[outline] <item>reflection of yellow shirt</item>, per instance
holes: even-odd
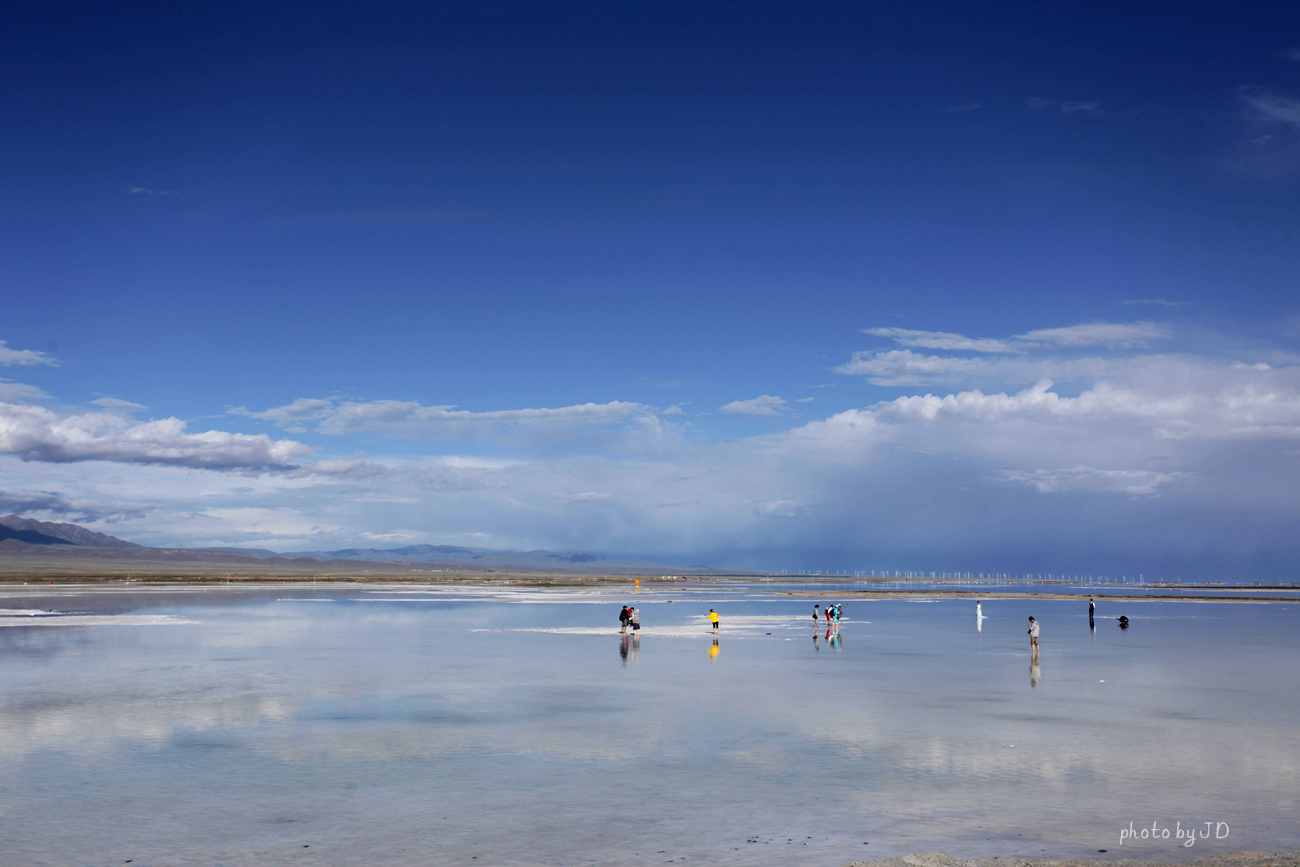
[[[715,612],[711,611],[709,615],[711,623],[717,624],[719,621],[719,615]]]
[[[715,643],[710,647],[710,657],[716,657],[719,652],[719,645]]]

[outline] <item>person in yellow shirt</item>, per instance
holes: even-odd
[[[709,618],[714,632],[717,633],[719,629],[719,623],[720,619],[718,613],[712,609],[709,610]]]

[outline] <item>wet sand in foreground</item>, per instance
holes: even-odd
[[[846,867],[1175,867],[1169,862],[1124,859],[1106,860],[1071,860],[1002,858],[996,857],[973,860],[964,860],[940,853],[920,853],[874,861],[855,861]],[[1209,856],[1181,863],[1178,867],[1300,867],[1300,851],[1274,854],[1247,851]]]

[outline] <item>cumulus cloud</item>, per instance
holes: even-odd
[[[281,472],[243,475],[188,472],[194,461],[113,467],[114,482],[98,489],[83,468],[0,459],[0,485],[13,492],[57,490],[68,504],[111,501],[112,484],[161,504],[136,542],[238,544],[270,540],[282,550],[336,548],[407,532],[436,540],[487,532],[497,547],[655,553],[660,561],[730,566],[963,567],[1058,570],[1204,568],[1204,563],[1253,563],[1256,575],[1300,556],[1292,519],[1300,507],[1300,364],[1282,352],[1255,353],[1243,344],[1235,358],[1133,352],[1131,347],[1168,334],[1145,323],[1094,323],[1089,327],[1028,332],[1002,341],[1025,351],[940,350],[932,354],[903,348],[856,355],[844,371],[884,381],[953,379],[958,386],[922,389],[755,436],[715,442],[677,437],[658,450],[599,453],[589,438],[549,452],[492,457],[469,454],[411,458],[327,455]],[[271,422],[447,440],[446,429],[466,425],[474,436],[511,432],[547,440],[555,430],[634,429],[657,413],[637,403],[583,404],[568,408],[472,413],[408,402],[351,402],[337,399],[289,404],[256,415]],[[142,425],[117,413],[100,413],[94,423],[25,407],[30,418],[3,407],[0,445],[30,461],[38,449],[14,450],[14,425],[50,439],[56,423],[75,429],[84,448],[103,450]],[[763,396],[734,404],[777,413],[788,406],[781,397]],[[945,332],[921,332],[929,340],[976,340]],[[890,333],[889,338],[916,339],[914,332]]]
[[[726,413],[767,416],[777,416],[782,414],[787,402],[782,398],[765,394],[749,400],[739,400],[728,403],[721,407],[720,411]]]
[[[1023,351],[1022,348],[1004,340],[983,338],[971,338],[955,333],[928,331],[886,327],[862,329],[863,333],[888,338],[901,345],[932,349],[989,353],[1006,353]]]
[[[287,468],[293,460],[310,454],[312,449],[304,444],[289,440],[274,441],[264,435],[247,435],[216,431],[194,433],[186,432],[186,422],[173,418],[140,423],[115,413],[89,413],[63,417],[47,409],[24,404],[0,403],[0,453],[16,455],[25,460],[58,463],[102,460],[129,463],[158,464],[211,469]]]
[[[11,366],[33,366],[40,365],[57,366],[58,360],[44,352],[33,350],[16,350],[8,347],[6,341],[0,340],[0,365]]]
[[[1052,380],[1044,380],[1021,392],[989,394],[976,390],[941,396],[930,395],[901,397],[875,406],[873,411],[880,419],[914,423],[1005,423],[1012,420],[1068,420],[1072,422],[1109,423],[1122,420],[1143,426],[1151,436],[1162,438],[1300,438],[1300,369],[1258,371],[1255,367],[1190,370],[1174,361],[1167,369],[1183,368],[1185,373],[1198,373],[1203,385],[1214,384],[1213,390],[1155,389],[1146,384],[1102,380],[1076,397],[1066,397],[1052,391]],[[1277,378],[1266,377],[1266,373],[1279,373]],[[1250,375],[1234,376],[1239,371]]]

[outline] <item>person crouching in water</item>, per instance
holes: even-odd
[[[1029,618],[1028,634],[1030,638],[1031,652],[1031,656],[1037,656],[1039,652],[1039,645],[1040,625],[1031,615]]]

